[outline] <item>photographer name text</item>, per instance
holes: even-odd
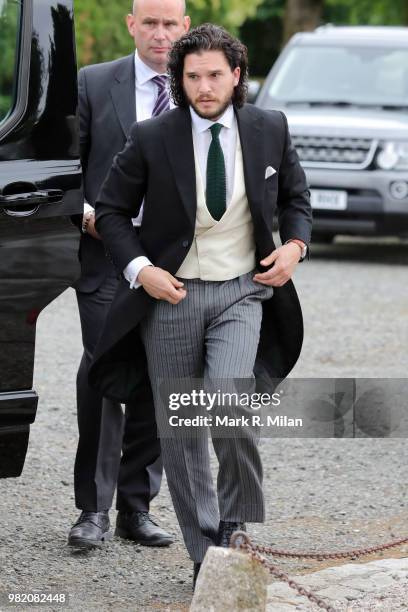
[[[180,417],[176,415],[169,416],[169,425],[173,427],[229,427],[233,428],[250,426],[255,427],[262,427],[266,426],[271,427],[303,427],[303,419],[299,418],[292,418],[282,415],[267,416],[263,419],[261,415],[252,415],[247,417],[241,416],[242,417],[214,416],[197,416],[190,418]]]

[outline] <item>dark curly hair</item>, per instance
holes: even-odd
[[[239,84],[235,87],[231,102],[238,108],[242,107],[246,100],[248,88],[248,63],[247,48],[237,39],[233,37],[223,28],[210,23],[206,23],[191,30],[174,43],[169,55],[168,71],[170,78],[170,85],[171,95],[176,105],[183,108],[189,107],[189,103],[184,92],[183,83],[184,60],[186,55],[197,52],[214,50],[223,52],[232,71],[239,66],[241,70]]]

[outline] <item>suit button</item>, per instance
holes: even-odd
[[[185,249],[186,248],[189,246],[189,242],[188,240],[184,240],[182,243],[182,245]]]

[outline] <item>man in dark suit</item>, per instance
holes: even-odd
[[[77,393],[79,440],[74,472],[76,505],[83,511],[69,534],[68,544],[77,547],[92,547],[100,544],[110,537],[109,511],[116,485],[118,516],[115,534],[146,545],[163,546],[171,543],[171,537],[153,521],[148,512],[150,500],[158,493],[162,474],[162,465],[152,402],[151,390],[146,370],[142,365],[139,373],[144,380],[134,401],[126,404],[124,416],[119,402],[110,400],[88,385],[88,367],[109,306],[118,285],[117,272],[106,256],[104,247],[94,227],[94,204],[99,190],[116,154],[123,149],[132,124],[168,110],[170,106],[166,70],[168,55],[172,42],[189,28],[189,18],[184,16],[185,6],[183,0],[136,0],[131,15],[127,16],[128,29],[137,47],[136,53],[112,62],[87,67],[79,71],[79,98],[81,155],[84,177],[85,208],[80,252],[82,275],[76,286],[83,338],[84,351],[77,378]]]
[[[114,299],[90,371],[90,380],[111,397],[133,397],[141,381],[138,373],[146,358],[154,395],[163,461],[172,498],[188,551],[194,562],[194,577],[210,543],[228,547],[232,531],[245,528],[245,522],[263,522],[262,468],[257,448],[257,432],[242,426],[235,437],[220,437],[211,426],[214,447],[220,465],[216,493],[212,484],[206,429],[184,437],[171,436],[163,382],[203,378],[206,385],[222,379],[230,389],[236,379],[257,380],[263,389],[274,389],[274,380],[285,378],[299,356],[303,335],[301,308],[291,278],[296,265],[305,256],[311,233],[311,209],[305,176],[291,142],[284,113],[263,111],[245,103],[247,71],[246,48],[221,28],[207,24],[191,31],[173,45],[169,63],[172,96],[179,107],[164,115],[133,127],[125,150],[117,156],[98,197],[95,223],[117,266],[125,273]],[[273,217],[277,210],[282,246],[276,248],[272,237]],[[129,219],[137,215],[144,200],[144,213],[139,234],[129,226]]]

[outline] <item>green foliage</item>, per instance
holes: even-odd
[[[250,75],[259,78],[266,76],[277,57],[281,48],[283,36],[283,17],[285,6],[285,0],[264,0],[257,10],[253,17],[246,20],[240,29],[239,34],[240,39],[247,45],[248,49]]]
[[[133,42],[128,33],[125,21],[125,17],[131,7],[131,0],[85,0],[76,0],[74,4],[77,49],[78,53],[78,62],[80,66],[114,59],[132,52]]]
[[[75,0],[75,15],[78,57],[79,66],[88,64],[111,60],[130,53],[134,47],[133,42],[128,33],[125,21],[126,14],[131,10],[132,0]],[[236,33],[238,28],[249,16],[254,15],[258,6],[263,0],[187,0],[187,13],[191,17],[193,26],[208,21],[223,25],[231,32]]]
[[[19,22],[20,10],[18,2],[4,2],[0,1],[0,121],[8,114],[13,105],[14,79],[18,40],[17,35]]]
[[[195,26],[205,22],[210,22],[222,25],[232,33],[236,34],[239,26],[249,17],[255,15],[258,5],[262,4],[262,0],[187,0],[187,12],[190,16],[192,20],[192,25]]]
[[[11,96],[9,95],[0,95],[0,122],[4,119],[7,114],[9,113],[11,104]]]
[[[260,77],[266,75],[280,52],[283,39],[282,33],[283,27],[283,18],[286,0],[263,0],[252,17],[246,20],[240,29],[239,35],[248,47],[251,74]],[[323,23],[328,23],[350,25],[408,25],[408,0],[325,0],[323,16]]]
[[[324,13],[325,20],[337,24],[364,25],[408,25],[408,0],[326,0],[326,7]]]
[[[276,17],[282,18],[284,13],[285,5],[285,0],[264,0],[257,9],[255,14],[254,19],[261,21],[269,19]]]

